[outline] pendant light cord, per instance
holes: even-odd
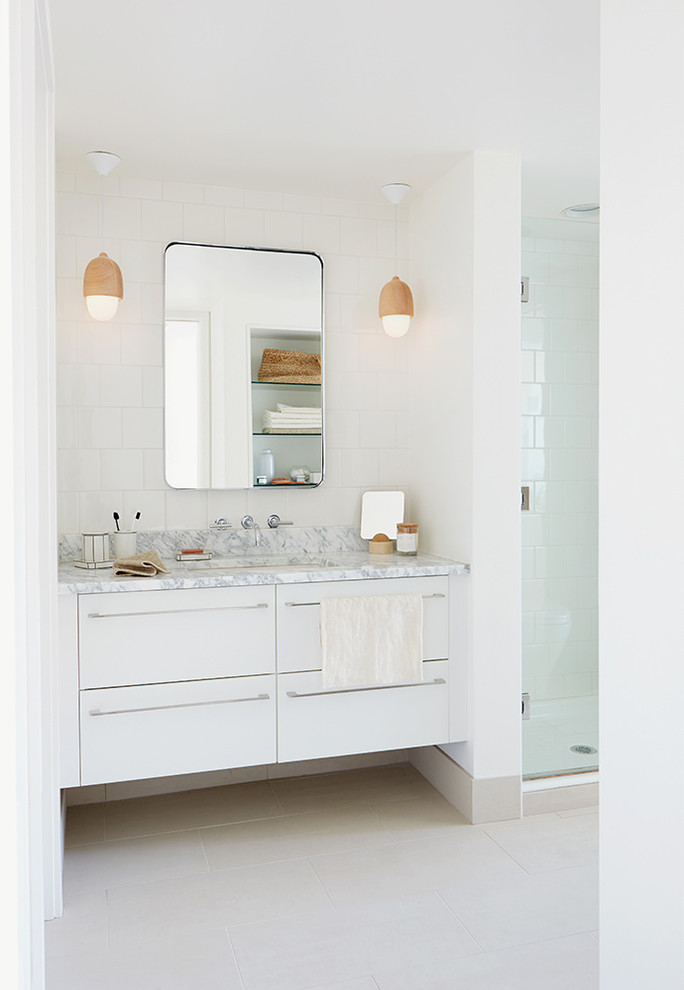
[[[100,176],[101,181],[100,200],[99,223],[99,237],[102,247],[104,247],[104,175]]]
[[[398,228],[398,223],[397,216],[398,206],[395,202],[394,207],[394,264],[395,274],[398,275],[398,236],[397,232]]]

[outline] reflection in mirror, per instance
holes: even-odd
[[[323,403],[322,352],[323,267],[319,256],[311,253],[173,243],[165,251],[165,324],[164,335],[165,423],[165,475],[170,487],[197,489],[237,489],[286,485],[292,488],[311,487],[321,483],[323,470],[322,407]]]

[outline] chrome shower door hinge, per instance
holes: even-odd
[[[523,692],[522,697],[521,712],[523,720],[529,720],[530,718],[531,701],[529,692]]]
[[[530,279],[526,276],[521,276],[521,302],[525,303],[529,302],[529,287]]]

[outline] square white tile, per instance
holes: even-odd
[[[116,887],[108,891],[109,937],[111,947],[197,933],[210,929],[253,922],[275,920],[277,925],[286,924],[288,918],[310,910],[320,917],[332,914],[332,907],[311,866],[305,859],[263,864],[141,884]]]
[[[321,914],[308,913],[256,925],[242,925],[229,929],[246,990],[300,990],[305,987],[370,976],[379,970],[418,966],[427,958],[447,972],[455,960],[464,955],[479,953],[479,948],[441,899],[434,894],[394,900]],[[420,981],[413,984],[412,990],[423,987]]]
[[[244,990],[235,961],[228,936],[224,930],[215,930],[194,935],[150,942],[144,945],[126,946],[105,951],[93,951],[48,960],[46,990],[157,990]]]

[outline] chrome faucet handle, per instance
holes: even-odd
[[[211,529],[216,529],[223,530],[231,527],[229,520],[225,517],[219,517],[208,527]]]
[[[241,521],[242,527],[247,530],[253,530],[255,537],[255,546],[259,547],[261,533],[259,525],[257,523],[251,515],[244,515]]]
[[[293,521],[282,521],[277,514],[271,514],[267,519],[267,524],[269,528],[276,529],[280,526],[286,526],[293,525]]]

